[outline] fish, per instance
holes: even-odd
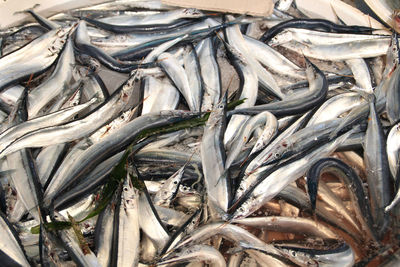
[[[229,183],[229,179],[228,174],[225,170],[226,157],[223,145],[223,136],[225,125],[225,119],[227,99],[225,95],[211,113],[204,130],[200,151],[201,151],[201,158],[205,184],[207,192],[209,205],[215,209],[215,213],[227,212],[230,200]]]
[[[8,221],[5,215],[0,211],[0,219],[2,235],[2,240],[6,241],[8,242],[1,245],[1,258],[3,263],[11,265],[30,266],[30,264],[26,257],[23,249],[22,249],[18,235],[15,231],[12,226]]]
[[[135,1],[121,0],[113,3],[91,4],[84,8],[70,6],[58,14],[31,10],[20,11],[32,20],[0,29],[0,220],[4,237],[0,244],[0,259],[8,266],[29,266],[37,264],[45,266],[129,266],[144,265],[289,266],[347,266],[384,263],[396,249],[396,236],[399,231],[397,146],[397,113],[396,94],[399,58],[398,35],[398,11],[391,13],[387,24],[393,33],[355,7],[339,2],[324,10],[308,1],[278,1],[270,16],[252,16],[163,5],[159,0]],[[299,18],[299,10],[306,18]]]
[[[1,73],[0,80],[0,90],[3,91],[7,86],[14,85],[20,81],[24,80],[30,76],[45,71],[58,57],[74,27],[73,26],[52,30],[36,39],[14,52],[0,58],[0,69]],[[30,60],[26,61],[27,56]],[[46,50],[46,54],[42,52]]]
[[[385,232],[388,224],[389,219],[387,216],[388,214],[384,212],[385,207],[389,204],[390,195],[387,193],[390,192],[389,185],[389,166],[387,157],[385,140],[383,135],[383,131],[380,120],[377,113],[375,105],[375,99],[373,95],[368,103],[370,109],[368,125],[364,142],[364,159],[367,172],[367,179],[369,186],[368,190],[370,195],[372,216],[374,221],[375,229],[378,233],[380,239]]]

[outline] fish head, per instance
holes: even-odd
[[[290,42],[293,38],[293,34],[289,31],[285,30],[280,33],[276,35],[270,40],[268,44],[273,47],[276,46],[284,44]]]

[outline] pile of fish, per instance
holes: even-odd
[[[157,1],[129,1],[125,0],[73,10],[46,19],[31,9],[27,11],[36,21],[1,31],[0,91],[0,266],[160,266],[186,263],[190,266],[372,266],[383,263],[398,265],[399,224],[400,94],[399,42],[396,29],[400,29],[400,14],[394,10],[391,24],[385,26],[371,17],[369,25],[345,23],[338,12],[337,22],[306,16],[300,1],[277,1],[273,14],[267,17],[226,14],[166,6]],[[362,13],[353,7],[348,12]]]

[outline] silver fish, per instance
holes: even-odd
[[[190,110],[193,111],[198,111],[200,108],[199,103],[200,105],[200,99],[196,98],[195,92],[192,92],[190,87],[188,78],[186,73],[182,66],[181,66],[173,55],[165,52],[158,56],[158,60],[163,68],[179,90],[182,94],[187,102]]]
[[[155,205],[169,207],[170,204],[174,195],[175,195],[177,191],[182,178],[185,166],[184,166],[179,169],[179,170],[166,180],[162,186],[159,190],[155,195],[153,200],[154,204]]]
[[[5,216],[1,211],[0,214],[0,228],[3,242],[0,246],[0,250],[3,254],[1,258],[3,263],[6,264],[24,266],[31,266],[27,259],[23,250],[19,242],[20,242],[18,236],[15,232],[12,227],[13,227],[8,221]]]
[[[30,119],[35,118],[41,109],[46,105],[54,98],[64,90],[68,85],[72,77],[72,70],[75,64],[75,60],[72,41],[69,38],[58,60],[57,65],[51,76],[43,83],[39,86],[35,88],[29,93],[28,98],[28,114]]]
[[[167,256],[166,259],[162,259],[158,264],[159,265],[169,264],[174,263],[191,261],[189,262],[198,261],[203,261],[207,263],[211,266],[218,267],[226,267],[226,263],[224,258],[220,252],[214,248],[210,246],[202,245],[195,245],[190,247],[186,248],[179,252],[173,253]]]
[[[22,48],[1,58],[0,61],[0,89],[2,90],[7,86],[38,72],[40,72],[48,68],[58,57],[59,53],[62,49],[70,33],[73,29],[73,27],[65,27],[67,28],[56,29],[49,32],[34,40]]]
[[[204,85],[203,91],[204,90],[201,108],[201,111],[208,111],[213,109],[218,102],[221,96],[221,78],[220,69],[218,63],[216,59],[216,48],[214,47],[212,38],[208,38],[199,42],[196,47],[196,52],[199,58],[200,71]]]
[[[139,214],[141,214],[139,206],[139,192],[132,184],[130,174],[128,174],[122,187],[121,200],[115,221],[118,223],[118,227],[115,232],[114,237],[116,241],[114,241],[115,246],[117,246],[113,252],[113,257],[111,263],[112,266],[134,266],[138,263],[139,257],[140,232],[139,229]]]
[[[205,128],[202,139],[201,148],[201,157],[204,175],[204,179],[208,197],[209,205],[214,206],[217,210],[217,214],[221,211],[225,212],[227,211],[230,199],[229,194],[229,179],[225,170],[225,151],[224,151],[222,141],[225,124],[225,120],[226,98],[224,97],[218,105],[213,109],[207,122]]]
[[[256,186],[247,199],[232,215],[232,219],[246,217],[252,213],[279,193],[282,189],[305,173],[311,164],[320,158],[328,155],[334,151],[338,145],[344,141],[353,131],[349,131],[335,140],[318,148],[302,158],[291,163],[286,166],[279,168],[267,177],[260,183]],[[286,179],[273,179],[276,177],[286,177]]]

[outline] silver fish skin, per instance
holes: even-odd
[[[130,175],[129,173],[123,185],[121,196],[121,201],[118,213],[118,217],[114,220],[118,220],[118,231],[113,233],[117,236],[117,247],[116,260],[110,264],[114,266],[135,266],[138,264],[139,256],[140,233],[139,224],[140,211],[139,204],[139,192],[132,184]]]
[[[188,37],[187,33],[186,35],[181,36],[165,42],[155,48],[149,53],[143,61],[143,63],[147,63],[155,61],[158,57],[158,56],[172,47],[179,42]]]
[[[307,210],[311,210],[310,202],[308,196],[300,189],[293,185],[289,185],[280,192],[277,196],[282,199],[290,203],[294,203],[296,207]],[[332,208],[323,202],[319,202],[319,203],[316,207],[315,213],[319,216],[324,219],[331,224],[339,228],[348,233],[352,233],[356,230],[352,227],[348,227],[346,222],[336,213],[332,213]]]
[[[200,99],[200,101],[199,105],[201,106],[201,102],[203,97],[204,90],[203,86],[203,82],[201,72],[200,64],[198,55],[194,46],[190,46],[189,49],[190,49],[183,59],[183,65],[188,78],[190,88],[194,95],[196,95],[196,99]]]
[[[314,125],[321,122],[326,121],[337,118],[344,113],[361,104],[365,102],[364,98],[360,95],[356,93],[350,92],[348,93],[340,94],[329,99],[325,101],[317,111],[316,111],[307,124],[307,126]]]
[[[118,130],[116,134],[106,136],[98,142],[94,144],[75,157],[72,158],[70,164],[55,174],[44,195],[44,199],[45,203],[49,204],[57,194],[60,194],[62,190],[68,190],[75,182],[79,181],[79,176],[87,174],[95,168],[100,163],[106,159],[118,153],[131,143],[142,130],[160,126],[164,126],[174,122],[196,117],[198,115],[185,111],[162,111],[162,112],[144,115],[137,118],[126,124]]]
[[[327,203],[329,207],[340,216],[351,224],[357,231],[361,231],[361,227],[360,225],[354,216],[354,215],[350,214],[350,213],[343,203],[339,197],[335,195],[332,191],[323,181],[319,181],[319,191],[318,193],[325,203]]]
[[[44,186],[49,178],[51,174],[53,171],[54,167],[60,159],[60,157],[65,150],[66,146],[66,144],[56,144],[58,145],[54,145],[43,148],[40,152],[36,158],[36,162],[38,174],[41,183],[43,187]]]
[[[400,140],[400,123],[398,123],[392,127],[387,137],[387,145],[386,147],[388,160],[390,171],[392,175],[393,178],[396,179],[399,166]]]
[[[295,155],[301,152],[314,146],[316,142],[323,140],[324,138],[327,139],[332,130],[336,128],[340,123],[342,119],[335,119],[326,121],[313,125],[304,128],[294,133],[280,142],[277,143],[275,147],[271,148],[270,156],[265,159],[262,165],[267,165],[286,158],[292,155]]]
[[[236,191],[233,199],[233,203],[234,203],[240,199],[254,184],[256,184],[271,167],[272,166],[266,165],[268,166],[262,166],[258,167],[250,173],[249,174],[245,174],[243,178],[241,180],[239,186]]]
[[[350,125],[354,122],[359,120],[363,118],[367,118],[369,113],[369,103],[366,101],[362,101],[361,105],[356,106],[352,109],[350,111],[342,120],[342,121],[336,129],[332,131],[331,135],[330,133],[330,138],[334,138],[346,125]],[[384,97],[379,98],[378,96],[376,99],[376,106],[377,110],[381,110],[384,108],[385,102],[386,101]],[[376,93],[380,94],[379,93],[379,92],[376,87],[375,92]],[[384,82],[380,83],[383,84]]]
[[[289,184],[294,181],[305,173],[309,167],[319,159],[328,155],[334,151],[347,137],[354,132],[351,130],[334,140],[316,149],[304,157],[276,170],[272,173],[256,186],[247,199],[232,215],[233,219],[243,218],[248,216],[274,197],[284,188]],[[281,179],[281,177],[286,177],[286,179]]]
[[[157,218],[152,209],[149,203],[147,198],[143,192],[141,192],[139,198],[139,223],[140,227],[145,234],[152,240],[156,247],[158,251],[161,251],[167,243],[170,237],[161,223]]]
[[[149,194],[151,195],[155,195],[160,189],[163,185],[163,182],[165,181],[158,181],[144,180],[144,183],[146,187]]]
[[[225,126],[226,100],[225,96],[218,105],[213,109],[207,122],[206,123],[201,144],[201,158],[204,176],[204,180],[207,192],[209,204],[210,205],[224,212],[227,211],[230,199],[229,192],[229,179],[225,170],[225,152],[223,146],[223,134]]]
[[[179,230],[176,230],[181,232],[177,235],[175,234],[171,237],[175,239],[169,241],[167,245],[163,250],[163,252],[167,253],[175,248],[178,243],[182,241],[185,237],[190,236],[197,228],[201,222],[203,213],[202,211],[203,207],[200,207],[200,209],[198,209],[190,216],[190,220],[182,230],[178,229]],[[185,222],[187,222],[186,219]]]
[[[89,194],[91,195],[86,196],[78,202],[72,205],[71,205],[64,209],[60,210],[59,214],[65,217],[69,215],[73,217],[74,217],[75,220],[80,220],[85,218],[94,208],[96,203],[95,202],[95,198],[94,194]],[[86,227],[81,230],[84,234],[87,229]],[[90,222],[89,220],[88,223]]]
[[[175,144],[187,138],[192,137],[197,137],[202,135],[203,131],[203,127],[197,127],[195,128],[187,129],[176,131],[172,133],[165,134],[160,136],[160,138],[155,141],[150,143],[143,148],[142,151],[148,149],[156,149],[174,145]]]
[[[7,213],[9,221],[12,223],[16,223],[20,221],[23,216],[27,213],[27,209],[21,199],[17,197],[17,199],[11,211],[9,211],[8,215]]]
[[[382,79],[388,79],[396,68],[399,66],[399,48],[397,44],[397,34],[393,33],[391,37],[390,45],[389,46],[386,55],[386,62],[384,70],[382,75]]]
[[[368,66],[364,59],[360,58],[355,58],[351,59],[345,60],[346,63],[350,68],[352,72],[356,82],[356,85],[360,87],[361,89],[362,90],[368,93],[373,93],[373,91],[371,77]]]
[[[263,246],[268,250],[268,252],[274,255],[281,255],[280,251],[270,244],[267,244],[246,230],[236,225],[223,223],[224,222],[218,222],[216,223],[212,223],[206,224],[198,228],[185,239],[178,243],[175,247],[176,249],[201,243],[211,238],[216,235],[220,235],[224,238],[228,239],[236,244],[240,244],[242,242],[248,243],[256,245]]]
[[[198,261],[205,262],[214,267],[226,267],[226,263],[224,258],[220,252],[216,249],[210,246],[204,245],[195,245],[185,248],[179,252],[173,253],[167,256],[166,259],[163,259],[157,264],[160,265],[183,262],[189,262]]]
[[[142,111],[142,115],[147,113],[158,112],[162,110],[172,110],[176,108],[178,104],[179,100],[179,92],[171,83],[168,79],[160,79],[150,76],[146,76],[142,82],[144,82],[144,100]],[[163,101],[158,101],[163,98]]]
[[[164,148],[161,149],[149,147],[150,148],[144,147],[146,148],[136,153],[135,157],[138,161],[149,162],[166,163],[183,164],[187,162],[191,164],[201,165],[201,160],[199,156],[195,155],[191,156],[191,153],[175,150]],[[191,159],[188,161],[189,157]]]
[[[216,57],[216,48],[214,47],[212,38],[208,38],[199,42],[196,47],[196,52],[199,58],[200,70],[204,86],[203,98],[201,102],[201,110],[203,112],[212,110],[218,102],[221,96],[222,85],[221,84],[221,75],[219,66]]]
[[[265,160],[269,157],[271,153],[273,148],[280,142],[284,139],[291,135],[299,129],[303,123],[306,118],[308,113],[306,113],[298,119],[283,132],[280,134],[261,152],[260,153],[255,159],[250,162],[245,171],[245,175],[250,175],[250,174],[261,166]]]
[[[364,34],[349,34],[325,32],[313,30],[298,28],[287,28],[273,37],[268,43],[269,45],[273,46],[282,45],[285,43],[293,41],[301,43],[316,45],[331,45],[354,41],[376,39],[385,38],[389,39],[390,37],[388,36]]]
[[[186,214],[180,211],[175,210],[171,208],[167,208],[160,206],[155,205],[155,208],[160,217],[161,220],[164,224],[169,225],[176,227],[180,227],[188,218],[189,220],[189,215]]]
[[[184,9],[179,9],[147,15],[143,14],[144,15],[123,15],[107,17],[98,20],[107,23],[119,25],[140,25],[163,24],[168,24],[173,22],[179,19],[188,18],[199,18],[205,15],[199,10],[192,8],[188,8]]]
[[[316,263],[308,259],[308,262],[306,258],[305,260],[301,255],[297,255],[294,253],[290,254],[287,250],[283,249],[279,249],[282,255],[281,257],[284,257],[286,261],[290,260],[290,262],[299,266],[316,266]],[[265,253],[265,255],[268,255],[268,251],[264,248],[264,246],[255,245],[250,243],[241,242],[239,245],[241,249],[248,251],[254,251],[258,252],[256,255],[256,261],[260,262],[264,262],[259,258],[262,255],[259,255]],[[275,267],[275,265],[279,266],[281,264],[274,264]]]
[[[116,166],[121,159],[124,152],[121,152],[105,160],[101,163],[92,171],[85,177],[87,178],[83,180],[71,189],[65,192],[58,194],[53,203],[54,204],[54,208],[58,209],[67,205],[71,200],[75,202],[76,200],[81,198],[87,194],[90,190],[94,190],[107,176],[112,170],[114,166]]]
[[[155,195],[153,201],[154,205],[169,207],[174,195],[175,195],[182,178],[185,166],[184,166],[179,169],[179,170],[166,180],[160,189]]]
[[[256,261],[255,263],[261,266],[265,265],[266,266],[285,267],[289,266],[288,265],[287,263],[275,257],[270,255],[263,251],[262,252],[260,251],[249,249],[251,250],[246,250],[246,253],[250,255],[250,258],[254,259]]]
[[[34,183],[35,179],[35,170],[31,163],[33,159],[27,150],[23,149],[7,156],[8,167],[16,170],[10,174],[10,175],[19,197],[23,203],[27,211],[39,222],[39,218],[38,207],[39,201],[36,187]]]
[[[67,27],[65,28],[52,30],[29,43],[20,49],[1,58],[0,61],[0,91],[8,85],[15,83],[19,80],[46,69],[56,60],[66,41],[73,27]]]
[[[385,207],[385,212],[387,213],[392,210],[395,206],[397,206],[400,201],[400,190],[397,190],[396,194],[394,198],[390,203],[390,204]]]
[[[46,147],[42,149],[36,158],[37,172],[41,183],[43,187],[47,182],[55,167],[59,165],[62,156],[64,156],[65,148],[66,150],[67,146],[64,142],[64,144],[59,144]],[[66,108],[72,107],[78,105],[80,101],[80,91],[79,91],[63,105]],[[89,107],[93,107],[93,105]]]
[[[28,118],[31,119],[37,117],[39,111],[53,99],[58,95],[68,86],[70,81],[72,77],[72,70],[75,64],[75,58],[73,49],[73,45],[71,39],[68,39],[62,52],[58,60],[56,67],[50,77],[44,82],[37,87],[30,91],[28,95]]]
[[[386,93],[386,109],[387,115],[389,120],[392,125],[396,123],[400,120],[400,103],[399,105],[400,97],[400,69],[398,66],[391,75],[389,79],[390,79],[390,84]]]
[[[239,99],[246,99],[243,103],[235,107],[235,109],[242,108],[250,107],[254,105],[256,101],[258,92],[258,79],[257,74],[255,71],[248,63],[241,53],[232,46],[228,45],[226,46],[230,49],[233,56],[233,64],[239,76],[240,82],[240,95]],[[226,128],[224,136],[224,142],[225,146],[232,141],[237,132],[240,128],[249,118],[249,116],[243,115],[233,115],[229,121]]]
[[[105,92],[107,89],[104,84],[103,80],[96,74],[97,75],[91,75],[85,79],[83,79],[83,86],[81,91],[78,92],[82,92],[82,97],[85,99],[91,99],[95,96],[100,101],[92,106],[91,106],[89,110],[92,110],[105,101],[109,97],[108,92]]]
[[[266,124],[264,128],[250,152],[249,156],[261,150],[266,147],[275,136],[277,134],[279,125],[278,121],[274,115],[270,113],[268,114],[267,112],[268,120],[267,118],[268,124]]]
[[[100,263],[95,255],[91,250],[83,252],[75,233],[72,229],[65,229],[57,231],[58,235],[61,240],[64,247],[67,251],[76,264],[80,266],[87,267],[101,267]],[[61,216],[61,220],[65,220],[61,215],[57,215],[57,217]]]
[[[98,109],[87,116],[81,119],[59,126],[48,127],[26,134],[0,153],[0,157],[4,156],[15,151],[25,147],[40,147],[73,141],[90,134],[119,115],[126,107],[130,100],[137,77],[133,75],[109,98],[103,105],[98,107]]]
[[[71,171],[71,168],[79,164],[79,159],[86,151],[89,147],[101,141],[101,140],[117,131],[124,125],[130,121],[135,110],[135,108],[127,111],[106,125],[96,131],[90,136],[77,143],[67,154],[54,174],[53,178],[49,184],[45,193],[53,190],[53,188],[58,188],[62,185],[59,183],[67,183],[69,180],[62,180],[63,175]],[[102,176],[106,175],[107,171],[112,171],[106,167],[112,168],[116,163],[118,156],[121,152],[103,161],[92,170],[85,180],[86,181],[93,181],[92,178],[96,180],[102,178]],[[62,200],[61,195],[66,199],[80,193],[82,188],[79,187],[85,185],[85,183],[79,183],[81,184],[68,192],[67,196],[59,192],[57,196],[60,196],[54,201]],[[89,182],[86,186],[91,186]],[[61,201],[60,205],[65,201]]]
[[[143,232],[141,236],[140,249],[140,256],[139,261],[142,262],[149,263],[154,261],[157,257],[157,249],[154,244],[152,240],[144,233]],[[138,266],[141,266],[140,262]],[[148,266],[146,263],[144,266]]]
[[[81,85],[80,83],[78,84],[76,83],[66,88],[51,102],[55,102],[47,108],[43,109],[39,112],[38,116],[42,116],[48,114],[56,112],[62,109],[78,105],[83,102],[83,97]],[[100,104],[104,102],[104,98],[103,100],[100,95],[100,97],[93,96],[92,98],[84,98],[85,99],[92,99],[96,98],[98,101],[83,111],[87,113],[82,112],[79,116],[83,116],[88,113]]]
[[[296,79],[302,79],[300,80],[307,78],[303,70],[288,59],[284,56],[271,47],[255,39],[245,36],[243,36],[249,49],[253,52],[255,57],[260,63],[276,73],[277,73]]]
[[[286,96],[283,100],[255,106],[253,107],[241,109],[237,109],[230,111],[228,115],[233,114],[248,114],[246,115],[256,114],[262,111],[268,110],[276,116],[279,117],[290,115],[302,114],[308,111],[326,99],[328,88],[327,80],[325,75],[319,68],[306,58],[306,74],[309,85],[309,89],[292,95]]]
[[[243,36],[240,31],[239,25],[235,25],[227,28],[226,31],[228,42],[244,55],[244,56],[252,68],[256,71],[260,84],[264,87],[269,90],[274,94],[283,99],[285,96],[281,91],[279,87],[271,74],[264,68],[261,65],[255,58],[247,44]],[[227,16],[229,20],[234,20],[232,15]]]
[[[243,252],[240,252],[230,255],[229,259],[227,263],[227,266],[230,267],[240,267],[241,264],[245,256]]]
[[[0,134],[0,140],[1,142],[0,146],[0,150],[3,150],[12,143],[19,138],[25,135],[33,132],[42,128],[49,127],[62,124],[67,122],[71,120],[77,114],[91,105],[97,101],[97,99],[93,99],[85,103],[74,107],[68,108],[46,115],[29,120],[16,125],[7,129]]]
[[[243,147],[250,139],[254,131],[259,128],[263,127],[264,129],[268,129],[273,128],[277,130],[277,123],[276,119],[274,115],[267,111],[254,116],[248,120],[241,128],[241,130],[232,141],[232,144],[229,145],[230,149],[228,151],[226,160],[225,165],[225,169],[228,169],[238,156],[241,151]]]
[[[96,223],[95,234],[95,253],[101,266],[106,267],[110,265],[111,261],[112,244],[113,238],[113,233],[115,213],[115,209],[114,207],[118,205],[118,200],[119,194],[118,189],[111,201],[107,206],[100,214],[97,219]],[[133,217],[133,222],[135,219]]]
[[[10,264],[15,264],[19,266],[27,266],[25,267],[31,266],[26,257],[23,250],[19,240],[18,236],[13,229],[11,224],[7,220],[5,215],[0,211],[0,228],[2,239],[0,247],[1,252],[8,256],[8,259],[11,259],[12,263]]]
[[[338,247],[329,249],[329,248],[321,250],[315,250],[311,248],[305,247],[305,249],[302,247],[291,246],[289,243],[288,245],[282,244],[281,250],[287,255],[294,257],[299,260],[299,264],[303,262],[306,266],[320,266],[339,267],[343,266],[348,267],[354,266],[355,260],[355,254],[352,248],[344,242]]]
[[[0,100],[2,108],[7,113],[12,113],[12,109],[14,109],[17,102],[21,95],[24,91],[25,89],[26,88],[20,85],[14,85],[14,86],[6,88],[3,92],[0,93]]]
[[[353,41],[332,45],[313,45],[298,43],[292,43],[292,42],[283,44],[283,47],[301,54],[305,55],[306,57],[315,58],[323,60],[335,61],[351,59],[356,58],[365,58],[376,57],[380,56],[385,55],[389,46],[390,39],[386,38],[381,38],[379,39],[370,39]]]
[[[386,146],[382,127],[379,116],[376,110],[375,103],[375,99],[370,99],[369,107],[370,111],[368,119],[368,126],[366,132],[364,144],[364,161],[367,173],[367,179],[370,197],[372,216],[374,220],[375,227],[379,237],[381,237],[385,232],[388,226],[388,215],[384,213],[384,208],[390,203],[390,188],[389,167],[386,150]]]
[[[195,93],[191,91],[188,78],[186,73],[182,66],[181,66],[177,60],[172,54],[164,52],[158,56],[158,60],[161,66],[171,79],[182,94],[187,102],[190,110],[193,111],[200,111],[200,99],[197,99]]]
[[[92,37],[91,39],[91,43],[107,51],[110,50],[112,56],[118,58],[121,49],[125,48],[129,49],[152,41],[161,39],[166,38],[175,38],[183,35],[184,34],[188,34],[194,31],[201,30],[205,30],[209,28],[209,24],[206,22],[208,19],[195,24],[187,26],[178,32],[173,32],[162,34],[122,34],[107,36],[101,35],[97,36],[93,33],[89,31],[89,33]],[[116,47],[119,50],[115,51]]]
[[[300,218],[280,216],[268,216],[264,217],[259,217],[243,218],[231,221],[235,223],[242,225],[253,227],[261,228],[267,230],[282,232],[293,233],[306,234],[311,236],[323,238],[334,239],[338,238],[337,234],[334,233],[330,228],[318,223],[313,220],[305,218]]]

